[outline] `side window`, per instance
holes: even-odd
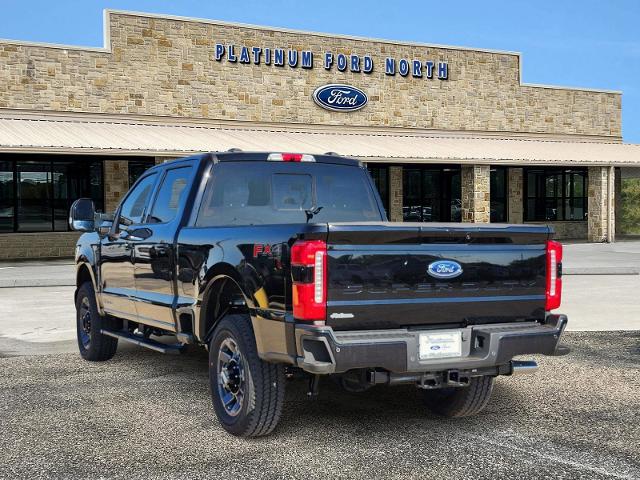
[[[164,223],[172,221],[176,216],[183,203],[188,191],[187,186],[192,171],[192,167],[182,167],[168,170],[164,178],[148,220],[149,223]]]
[[[153,189],[157,175],[154,173],[142,179],[127,197],[120,211],[120,216],[125,217],[133,222],[133,224],[137,224],[141,223],[145,208]]]

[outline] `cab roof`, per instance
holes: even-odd
[[[214,163],[223,162],[261,162],[272,161],[273,159],[269,160],[269,156],[278,154],[287,155],[295,155],[290,153],[278,152],[258,152],[238,151],[217,152],[211,152],[168,161],[151,168],[158,168],[167,165],[174,165],[179,162],[193,160],[198,160],[209,157]],[[328,153],[319,155],[313,154],[305,154],[296,152],[296,155],[303,155],[308,158],[310,157],[314,160],[304,163],[318,163],[357,166],[362,167],[362,162],[358,160],[340,156],[333,153]]]

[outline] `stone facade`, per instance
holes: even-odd
[[[103,113],[164,115],[179,117],[303,124],[320,124],[362,126],[503,132],[592,135],[621,138],[621,95],[613,93],[542,87],[520,84],[520,55],[449,47],[445,48],[240,26],[211,22],[189,21],[111,12],[106,26],[110,40],[106,51],[76,48],[70,49],[0,42],[0,108]],[[215,46],[217,42],[228,45],[313,51],[313,69],[248,64],[215,60]],[[365,91],[370,99],[366,108],[347,114],[323,110],[311,101],[312,92],[320,85],[337,82],[348,83]],[[426,59],[436,62],[448,62],[448,80],[385,75],[385,60],[388,56],[397,59]],[[370,55],[375,66],[371,74],[322,68],[324,51],[346,54]]]
[[[585,240],[588,236],[588,221],[555,221],[553,222],[527,222],[527,224],[538,225],[547,225],[553,228],[554,232],[554,238],[558,240]]]
[[[36,258],[72,257],[74,254],[75,245],[80,234],[76,232],[59,232],[55,233],[26,233],[4,234],[0,235],[0,260],[9,260],[22,259],[26,260]]]
[[[462,222],[489,223],[490,219],[490,166],[486,165],[468,165],[461,168],[461,182]]]
[[[615,235],[622,234],[622,228],[621,224],[622,214],[621,216],[622,208],[622,170],[619,168],[615,168],[615,193],[614,191],[615,198],[614,206],[616,214],[615,217]]]
[[[614,175],[610,178],[610,167],[589,167],[588,196],[588,240],[592,242],[604,242],[609,239],[613,240],[615,235],[613,231],[609,236],[609,226],[615,226],[615,211],[609,208],[609,196],[615,197],[615,185],[609,185],[609,180],[615,183],[615,179]],[[615,198],[611,198],[611,204],[615,206]]]
[[[389,169],[389,220],[392,221],[399,222],[403,221],[403,171],[401,166],[390,166]]]
[[[507,184],[508,192],[508,214],[507,221],[510,223],[522,223],[524,218],[524,201],[523,197],[524,193],[523,176],[523,168],[508,168]]]
[[[114,211],[123,195],[127,192],[129,187],[128,170],[128,162],[119,160],[110,160],[104,162],[104,169],[105,211],[110,212]]]

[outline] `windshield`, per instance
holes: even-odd
[[[381,221],[382,217],[366,170],[358,167],[332,164],[281,162],[266,163],[260,162],[225,162],[215,165],[207,185],[196,224],[198,226],[316,223],[368,221]]]

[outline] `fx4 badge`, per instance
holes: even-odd
[[[253,244],[253,258],[256,258],[264,256],[269,257],[280,257],[281,253],[281,245],[279,244],[272,245],[268,244]]]

